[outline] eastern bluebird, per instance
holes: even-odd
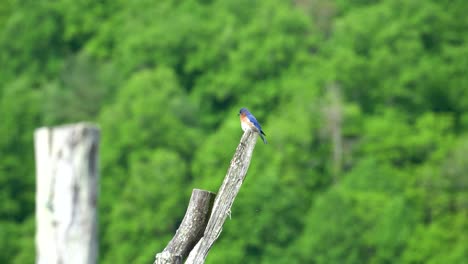
[[[239,113],[241,124],[243,131],[245,131],[248,129],[250,129],[258,133],[265,144],[267,144],[267,142],[264,136],[266,136],[257,120],[256,119],[246,108],[241,108]]]

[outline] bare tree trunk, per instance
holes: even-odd
[[[36,264],[67,264],[71,263],[82,264],[93,264],[97,262],[98,245],[97,226],[97,204],[99,175],[98,170],[98,153],[100,133],[98,128],[90,124],[81,123],[71,125],[49,128],[40,128],[35,131],[36,185]]]
[[[182,263],[182,260],[185,259],[196,244],[203,235],[205,229],[210,215],[215,195],[214,193],[203,190],[194,189],[184,218],[172,240],[168,244],[162,253],[157,254],[154,264],[177,264]]]
[[[236,197],[245,178],[252,156],[253,151],[258,137],[257,133],[247,130],[243,135],[232,160],[226,176],[219,190],[215,200],[211,215],[203,236],[195,247],[190,253],[186,263],[191,264],[199,264],[204,263],[207,255],[212,246],[219,236],[222,230],[222,227],[227,217],[230,216],[231,211],[231,207]]]
[[[230,210],[233,203],[245,178],[252,156],[253,151],[258,137],[257,133],[247,130],[243,135],[234,155],[227,173],[215,199],[212,211],[211,209],[211,202],[213,198],[213,194],[206,191],[199,190],[194,189],[190,203],[185,216],[178,231],[163,252],[157,254],[155,264],[179,264],[186,258],[189,251],[191,251],[185,263],[191,264],[195,263],[199,264],[204,262],[210,249],[219,236],[226,218],[231,212]],[[198,191],[200,198],[196,199],[194,191]],[[203,208],[201,210],[196,208]]]
[[[327,127],[330,133],[331,140],[332,144],[332,171],[335,182],[337,182],[342,170],[343,148],[342,128],[343,116],[342,101],[339,86],[336,84],[331,84],[327,86],[328,104],[325,109],[325,113],[327,122]]]

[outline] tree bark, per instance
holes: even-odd
[[[222,230],[222,227],[227,217],[231,215],[231,207],[245,178],[252,156],[253,151],[258,137],[257,133],[247,130],[243,135],[232,160],[226,176],[219,190],[215,200],[211,215],[203,236],[192,251],[190,253],[186,263],[191,264],[200,264],[204,262],[208,253],[212,246],[219,236]]]
[[[40,128],[35,131],[36,187],[36,264],[67,264],[71,263],[82,264],[90,264],[97,263],[98,246],[97,225],[97,216],[98,182],[99,178],[98,169],[98,153],[100,133],[98,128],[93,125],[84,123],[70,125],[51,128]]]
[[[185,215],[175,235],[162,252],[157,254],[154,264],[175,264],[182,263],[182,260],[186,258],[192,249],[203,235],[206,226],[210,215],[215,195],[214,193],[203,190],[194,189]]]

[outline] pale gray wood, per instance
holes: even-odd
[[[174,255],[167,251],[163,251],[163,252],[157,254],[156,257],[154,264],[182,264],[182,256],[178,255]]]
[[[252,155],[257,139],[258,134],[248,129],[243,135],[234,155],[231,161],[230,166],[216,197],[210,218],[203,236],[189,255],[186,264],[203,264],[210,249],[219,236],[222,230],[222,227],[227,217],[231,215],[231,207],[245,178],[252,156]]]
[[[92,264],[97,263],[98,246],[97,225],[97,203],[99,186],[98,157],[100,133],[98,128],[91,124],[80,123],[50,128],[40,128],[35,131],[36,191],[36,264]]]
[[[185,215],[175,235],[162,252],[157,254],[154,264],[175,264],[182,263],[182,260],[186,258],[189,253],[202,236],[208,221],[215,196],[214,193],[204,190],[194,189]]]

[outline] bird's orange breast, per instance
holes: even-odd
[[[240,117],[240,121],[243,122],[247,122],[245,123],[251,122],[249,120],[245,114],[241,114]]]

